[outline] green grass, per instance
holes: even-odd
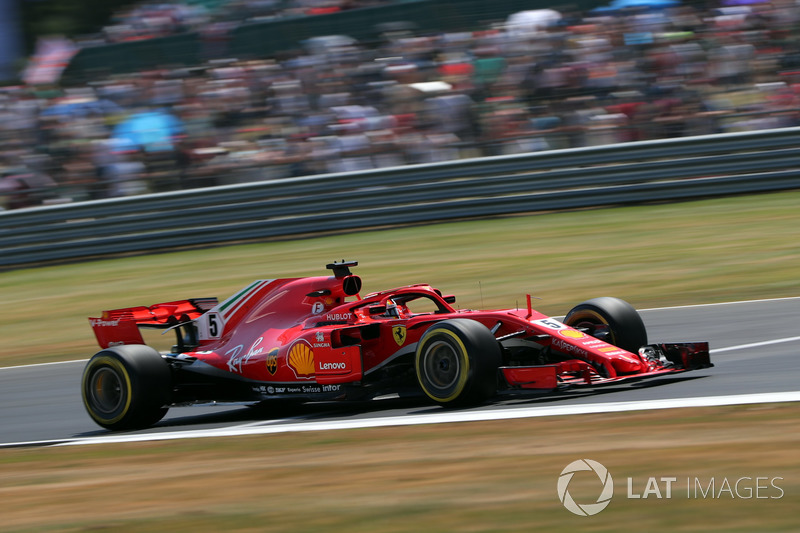
[[[705,200],[683,203],[554,213],[363,232],[291,241],[270,242],[121,258],[0,273],[0,338],[4,339],[0,366],[85,358],[97,350],[86,318],[103,310],[192,297],[216,296],[223,299],[255,279],[325,274],[324,264],[342,258],[359,260],[357,272],[364,279],[364,293],[424,281],[458,297],[458,306],[473,308],[504,308],[524,305],[526,292],[533,294],[536,309],[558,316],[579,302],[600,295],[618,296],[641,308],[646,307],[800,295],[800,278],[796,267],[800,262],[800,191],[776,194]]]

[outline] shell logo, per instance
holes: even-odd
[[[587,335],[579,331],[573,330],[563,330],[559,332],[562,336],[569,338],[578,339],[582,338],[586,336]]]
[[[309,344],[305,341],[299,341],[291,347],[287,359],[289,367],[294,371],[296,377],[304,379],[309,379],[315,374],[315,366],[313,350]]]

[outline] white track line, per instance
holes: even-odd
[[[710,354],[716,354],[722,352],[744,349],[750,348],[754,348],[763,346],[783,343],[787,342],[791,342],[800,341],[800,336],[794,337],[764,341],[755,343],[752,343],[710,350]]]
[[[561,405],[535,406],[524,408],[506,408],[472,411],[444,411],[419,415],[410,415],[386,418],[370,418],[334,421],[316,421],[300,423],[260,426],[245,425],[236,427],[159,433],[114,435],[72,439],[64,441],[49,441],[52,445],[59,446],[140,442],[181,439],[276,434],[281,433],[357,429],[466,422],[492,421],[555,416],[612,413],[661,409],[710,407],[789,402],[800,402],[800,391],[788,392],[703,397],[572,405]],[[46,441],[37,443],[17,443],[16,446],[42,444],[47,445]]]
[[[778,301],[795,300],[800,299],[800,296],[795,296],[793,297],[770,298],[750,300],[710,303],[661,307],[657,308],[637,309],[639,311],[655,311],[664,310],[683,309],[700,307],[721,306],[754,303],[762,303]]]
[[[707,407],[800,401],[800,391],[788,392],[672,399],[561,406],[554,406],[474,411],[447,412],[386,418],[371,418],[341,421],[323,421],[287,424],[290,419],[255,422],[227,428],[127,435],[114,435],[86,438],[10,443],[0,443],[0,448],[7,447],[43,445],[64,446],[109,443],[136,442],[198,438],[272,434],[278,433],[399,426],[513,419],[553,416],[562,416],[676,408]],[[781,343],[800,341],[800,336],[746,344],[711,350],[711,354]],[[800,297],[782,298],[660,308],[650,310],[683,308],[796,299]],[[67,361],[35,364],[0,368],[1,371],[62,364],[83,363],[89,360]]]
[[[59,365],[77,363],[86,363],[90,359],[85,359],[81,360],[61,361],[54,362],[40,363],[28,365],[23,365],[4,367],[0,367],[0,371],[13,370],[33,368],[37,367]]]

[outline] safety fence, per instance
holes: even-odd
[[[31,208],[0,212],[0,268],[119,254],[226,244],[240,241],[303,236],[371,228],[533,212],[676,200],[800,188],[800,127],[775,130],[650,141],[485,158],[340,174],[328,174],[191,190]]]

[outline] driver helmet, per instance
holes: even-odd
[[[385,311],[386,316],[398,318],[400,317],[400,313],[398,307],[392,298],[386,301],[386,313]]]

